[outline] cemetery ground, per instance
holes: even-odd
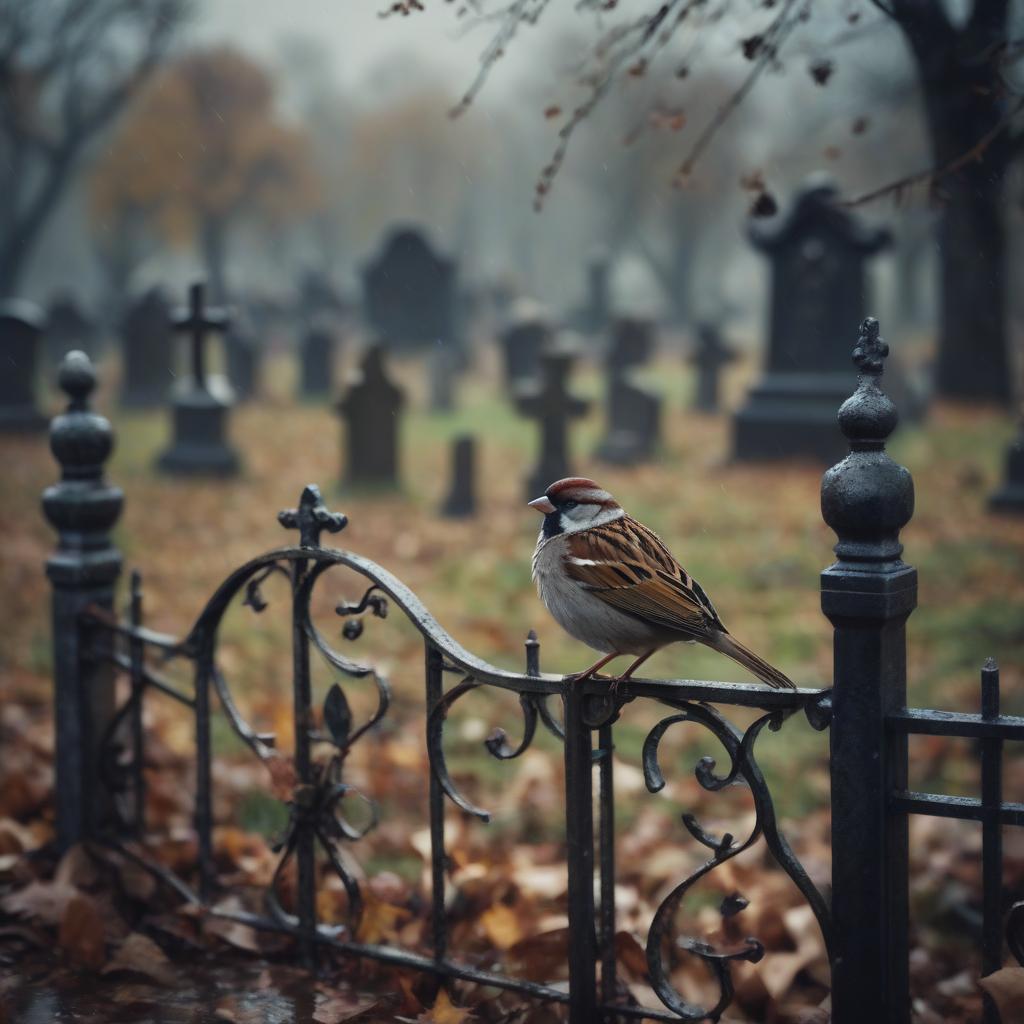
[[[246,463],[241,477],[224,483],[157,476],[152,463],[167,440],[168,415],[114,410],[116,380],[105,378],[97,405],[113,419],[119,442],[107,474],[127,495],[116,537],[127,570],[142,570],[147,625],[181,636],[225,575],[260,551],[290,542],[275,518],[312,481],[350,524],[324,543],[352,549],[396,573],[461,644],[497,665],[522,666],[525,634],[536,628],[545,672],[572,672],[590,663],[590,653],[555,627],[535,596],[528,566],[539,522],[526,506],[523,481],[533,466],[537,429],[499,395],[496,372],[465,382],[456,413],[428,415],[420,373],[399,361],[396,377],[413,392],[402,433],[400,494],[339,491],[339,420],[322,404],[294,404],[290,364],[282,360],[265,367],[265,397],[237,409],[230,432]],[[48,841],[51,737],[48,591],[42,568],[55,543],[37,499],[57,473],[45,437],[0,439],[0,517],[4,622],[0,651],[0,725],[5,771],[0,783],[0,885],[6,922],[0,930],[0,1018],[48,999],[79,1007],[77,1019],[270,1020],[556,1021],[560,1011],[458,982],[451,993],[368,961],[331,961],[315,989],[296,981],[278,938],[181,914],[144,874],[110,854],[73,850],[59,866],[25,854]],[[677,357],[664,356],[640,376],[665,395],[665,448],[652,465],[603,467],[591,459],[603,426],[596,410],[573,433],[574,468],[595,477],[663,538],[705,588],[732,632],[804,686],[831,679],[831,628],[820,612],[817,573],[831,561],[832,534],[820,519],[820,465],[729,465],[729,419],[686,412],[693,381]],[[989,654],[1001,661],[1005,713],[1024,714],[1024,521],[989,516],[984,501],[996,485],[1012,425],[997,413],[938,406],[924,429],[901,426],[889,450],[914,473],[918,506],[902,541],[920,576],[920,601],[909,623],[910,704],[975,711],[979,700],[978,669]],[[449,768],[466,793],[494,814],[488,826],[448,809],[452,877],[451,946],[477,965],[501,964],[524,978],[557,980],[566,949],[560,749],[547,732],[517,761],[493,760],[483,743],[499,724],[516,744],[522,723],[515,697],[483,688],[458,703],[445,736]],[[418,946],[425,931],[422,876],[427,870],[422,640],[401,616],[370,620],[351,650],[383,667],[394,691],[394,710],[345,767],[349,779],[381,804],[381,824],[351,848],[368,901],[359,939]],[[741,834],[753,813],[742,789],[708,794],[694,780],[693,767],[703,755],[727,759],[708,739],[671,734],[665,740],[666,789],[653,797],[643,788],[639,747],[657,712],[628,705],[616,727],[618,960],[637,998],[653,1006],[639,934],[667,889],[705,858],[678,818],[692,810],[707,828]],[[709,877],[686,901],[680,931],[697,935],[722,924],[717,905],[737,891],[751,904],[725,921],[725,942],[758,934],[769,951],[760,964],[737,963],[737,998],[725,1021],[825,1022],[827,962],[810,910],[757,843]],[[980,829],[967,823],[912,817],[912,983],[921,1024],[975,1021],[980,1004],[973,936],[979,917]],[[234,607],[222,631],[220,663],[246,716],[292,746],[290,623],[283,582],[267,582],[265,611]],[[266,885],[277,861],[269,846],[287,818],[265,770],[215,717],[218,871],[236,885]],[[795,721],[778,735],[765,731],[757,749],[785,831],[817,884],[829,878],[826,737]],[[154,750],[147,772],[154,854],[184,870],[189,861],[190,720],[153,696],[146,712]],[[912,737],[912,788],[968,795],[978,792],[977,761],[958,739]],[[449,440],[466,431],[478,436],[478,515],[471,520],[447,521],[437,514],[448,487]],[[643,670],[651,678],[743,678],[734,664],[703,648],[677,645],[655,656]],[[343,646],[333,606],[363,593],[358,580],[334,570],[318,586],[316,622]],[[1024,843],[1017,829],[1006,829],[1005,882],[1017,891],[1024,885]],[[672,980],[694,1002],[708,999],[707,973],[681,957]],[[346,893],[325,880],[317,901],[322,921],[344,921]],[[1024,790],[1024,760],[1009,750],[1004,785],[1009,800]],[[375,703],[368,681],[344,684],[357,719]],[[755,370],[746,363],[730,376],[725,405],[733,408]],[[573,390],[597,399],[603,387],[597,371],[582,371]],[[333,677],[316,675],[318,707]]]

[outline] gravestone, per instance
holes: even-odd
[[[702,322],[697,325],[697,346],[688,359],[697,369],[697,384],[693,408],[704,413],[717,413],[719,409],[720,393],[720,375],[725,366],[738,359],[738,353],[723,342],[721,332],[717,325],[707,322]]]
[[[95,355],[95,346],[97,326],[81,309],[72,295],[68,293],[59,296],[52,301],[47,311],[45,333],[45,345],[47,360],[53,366],[59,365],[67,351],[78,349],[91,356]]]
[[[302,399],[312,399],[329,397],[333,390],[337,344],[335,332],[324,317],[320,316],[315,318],[304,334],[300,346],[300,360],[299,393]]]
[[[540,449],[537,463],[526,484],[528,500],[540,494],[555,480],[573,475],[569,455],[569,431],[572,420],[586,414],[590,405],[589,401],[573,396],[568,389],[570,373],[578,352],[563,344],[555,344],[545,349],[540,358],[540,379],[536,382],[519,387],[516,403],[521,415],[537,420],[540,428]]]
[[[160,455],[157,465],[161,471],[172,474],[230,476],[240,470],[240,458],[227,439],[231,403],[228,397],[212,390],[206,364],[208,332],[215,331],[224,334],[231,325],[225,310],[205,307],[205,291],[202,282],[191,286],[189,307],[174,314],[172,325],[174,330],[188,335],[191,375],[185,386],[175,393],[172,406],[173,424],[173,439],[171,445]]]
[[[247,318],[242,324],[232,321],[224,336],[227,376],[235,398],[242,403],[255,397],[259,391],[261,354],[260,346]]]
[[[122,375],[119,404],[127,408],[155,408],[164,404],[174,379],[174,348],[170,308],[163,291],[154,286],[129,307],[121,323],[120,330],[122,349]]]
[[[429,405],[432,412],[451,412],[454,407],[454,395],[459,362],[457,354],[448,346],[440,345],[432,349],[428,358],[429,394]]]
[[[553,332],[545,311],[538,303],[529,299],[518,299],[512,303],[507,321],[500,335],[500,342],[503,350],[506,387],[511,390],[536,379],[540,368],[541,352],[552,342]]]
[[[347,392],[337,406],[346,426],[346,458],[343,482],[345,486],[398,487],[398,480],[401,414],[405,404],[404,393],[387,376],[384,351],[380,344],[375,344],[367,350],[363,358],[360,372],[354,376]]]
[[[851,384],[846,338],[849,323],[862,321],[868,309],[866,262],[890,243],[889,231],[867,226],[839,204],[836,186],[816,175],[798,193],[789,211],[764,223],[752,221],[748,231],[753,244],[768,256],[771,263],[771,302],[768,343],[763,377],[753,388],[734,420],[734,457],[739,460],[760,460],[808,456],[832,464],[848,451],[834,412],[848,394]]]
[[[34,304],[25,300],[11,299],[0,304],[0,433],[28,433],[46,431],[49,420],[38,410],[36,393],[37,373],[44,320],[42,311]]]
[[[404,228],[391,233],[379,256],[363,269],[363,281],[365,314],[371,328],[389,349],[419,349],[440,344],[458,350],[456,272],[456,263],[436,252],[422,232],[413,228]]]
[[[592,334],[598,334],[607,329],[611,313],[610,284],[610,274],[611,268],[609,258],[606,252],[599,250],[592,254],[587,266],[587,298],[585,310],[585,330]]]
[[[467,435],[455,438],[452,445],[451,482],[449,492],[442,508],[442,514],[448,518],[463,518],[472,517],[476,511],[475,464],[476,460],[475,441],[473,437]]]
[[[611,343],[606,358],[607,384],[607,431],[595,454],[602,460],[616,465],[631,465],[651,458],[660,440],[661,398],[635,383],[631,372],[648,361],[654,347],[654,324],[649,319],[620,317],[615,321]]]
[[[1017,435],[1007,449],[1005,457],[1004,480],[999,489],[990,497],[989,504],[990,510],[997,513],[1024,516],[1024,416],[1022,416]]]

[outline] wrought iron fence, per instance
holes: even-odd
[[[52,446],[64,476],[44,494],[43,505],[61,540],[47,567],[53,586],[58,831],[62,846],[86,838],[115,844],[181,896],[212,914],[294,936],[302,961],[312,963],[318,945],[439,976],[488,984],[536,999],[567,1003],[572,1024],[604,1020],[717,1020],[732,1000],[731,962],[760,960],[765,949],[754,936],[728,950],[674,932],[677,909],[697,881],[763,838],[772,856],[798,887],[822,930],[833,974],[833,1021],[845,1024],[872,1018],[902,1024],[909,1020],[907,814],[922,813],[980,820],[984,835],[984,971],[1001,966],[1004,917],[1012,954],[1021,961],[1024,902],[1003,913],[1000,826],[1024,823],[1024,805],[1002,801],[1000,755],[1004,740],[1024,739],[1024,719],[998,714],[998,672],[986,666],[980,716],[906,708],[905,623],[916,602],[916,572],[902,561],[899,533],[913,511],[911,476],[885,454],[885,441],[897,422],[895,410],[878,385],[887,348],[868,319],[854,353],[861,381],[838,415],[852,451],[822,482],[822,513],[838,535],[837,562],[822,573],[822,606],[835,628],[834,688],[785,690],[701,680],[630,680],[612,694],[600,680],[577,684],[539,671],[539,645],[531,633],[522,674],[484,663],[452,638],[405,585],[386,569],[352,552],[321,545],[321,535],[343,531],[347,518],[328,510],[315,486],[306,487],[297,506],[278,515],[283,527],[298,531],[298,544],[273,550],[239,567],[219,586],[184,639],[157,634],[143,623],[141,579],[133,573],[128,618],[114,613],[114,588],[122,562],[109,537],[123,498],[102,476],[113,442],[111,427],[87,405],[96,378],[86,356],[72,352],[59,373],[70,407],[51,427]],[[524,754],[542,725],[564,744],[569,934],[568,990],[473,966],[448,947],[445,799],[485,823],[489,813],[462,794],[445,765],[445,718],[457,700],[480,688],[516,693],[523,717],[518,745],[499,729],[485,743],[490,756],[506,761]],[[361,581],[352,599],[336,603],[346,641],[357,641],[368,622],[396,606],[423,636],[431,852],[430,941],[427,951],[357,941],[363,894],[340,849],[358,841],[377,822],[377,807],[346,778],[346,757],[389,714],[390,688],[381,673],[331,643],[310,615],[314,588],[333,569]],[[706,757],[695,768],[698,784],[712,793],[737,783],[748,787],[756,812],[748,835],[713,834],[689,813],[682,820],[691,837],[710,851],[705,863],[671,889],[654,914],[645,945],[650,982],[663,1007],[628,1005],[616,983],[614,765],[615,724],[634,700],[670,711],[647,733],[642,755],[644,780],[651,793],[664,787],[658,748],[667,731],[685,723],[716,737],[730,759],[723,773]],[[215,699],[237,737],[289,787],[288,819],[262,915],[215,907],[211,730]],[[218,635],[224,614],[237,597],[257,613],[268,607],[260,586],[276,575],[290,583],[295,752],[289,770],[272,737],[255,731],[240,714],[218,660]],[[830,729],[833,831],[831,904],[813,884],[782,833],[754,748],[763,729],[798,728],[792,717],[801,710],[815,730]],[[146,834],[144,703],[159,694],[186,707],[195,719],[197,886],[149,860],[130,839]],[[980,801],[908,792],[907,736],[914,733],[969,736],[981,742],[983,775]],[[690,1004],[671,982],[671,963],[687,954],[702,962],[718,982],[719,998],[710,1007]],[[317,854],[339,877],[348,897],[348,921],[341,926],[317,923]],[[337,676],[322,706],[323,729],[315,728],[310,666],[320,657]],[[357,725],[345,690],[355,680],[368,681],[376,691],[376,709]],[[284,908],[278,886],[292,860],[298,869],[294,914]],[[177,658],[189,664],[194,687],[187,693],[169,679],[164,666]],[[720,708],[758,708],[763,714],[740,730]],[[114,673],[127,674],[130,695],[119,707],[114,700]],[[746,903],[738,898],[723,903],[722,915],[734,913]],[[365,805],[360,825],[347,812],[355,801]],[[986,1024],[998,1021],[994,1006],[986,1004]],[[595,828],[593,766],[598,778]]]

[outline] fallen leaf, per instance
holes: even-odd
[[[142,975],[161,985],[172,987],[176,982],[176,976],[170,962],[159,946],[146,935],[132,931],[121,944],[114,956],[102,969],[100,973],[105,975],[119,971],[124,971]]]
[[[58,925],[62,919],[69,903],[77,894],[77,889],[65,882],[52,881],[48,882],[33,881],[23,888],[5,896],[0,905],[5,912],[14,916],[30,918],[47,925]]]
[[[377,1007],[380,1002],[370,999],[361,999],[355,996],[347,996],[343,994],[335,994],[328,998],[318,1006],[313,1014],[313,1021],[317,1024],[343,1024],[343,1022],[351,1021]]]
[[[472,1011],[467,1008],[457,1006],[452,1003],[447,991],[442,989],[435,1002],[434,1006],[416,1018],[417,1024],[462,1024],[466,1021],[472,1019]]]
[[[499,902],[493,905],[481,914],[480,923],[491,942],[499,949],[504,950],[514,945],[524,937],[524,932],[517,913],[513,908],[504,903]]]
[[[95,970],[101,968],[106,958],[106,948],[103,920],[96,902],[85,894],[77,893],[68,903],[61,919],[58,937],[58,945],[67,952],[73,964]]]

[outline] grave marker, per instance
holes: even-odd
[[[1004,479],[1000,488],[990,497],[989,504],[990,510],[998,513],[1024,516],[1024,415],[1022,415],[1017,435],[1008,447],[1005,457]]]
[[[648,319],[620,317],[616,320],[611,344],[606,357],[607,383],[607,428],[605,437],[598,448],[596,455],[604,461],[620,465],[630,465],[651,458],[660,440],[661,398],[634,382],[631,371],[647,362],[654,347],[654,323]]]
[[[503,349],[506,387],[511,390],[535,380],[539,372],[542,351],[551,344],[553,332],[545,311],[538,303],[529,299],[519,299],[512,302],[507,322],[500,335],[500,342]]]
[[[164,404],[174,379],[174,355],[173,334],[169,304],[162,290],[154,286],[130,306],[121,322],[122,372],[120,403],[125,408],[155,408]]]
[[[81,309],[73,296],[69,292],[59,296],[51,302],[46,315],[45,342],[47,361],[54,366],[59,365],[66,353],[71,350],[83,351],[90,355],[94,354],[97,326]]]
[[[41,432],[47,429],[48,420],[39,410],[37,404],[37,371],[44,319],[42,311],[34,304],[25,300],[13,299],[0,303],[0,432],[9,433]]]
[[[697,385],[693,408],[704,413],[715,413],[719,412],[720,390],[720,374],[723,369],[738,358],[738,353],[724,342],[719,327],[709,322],[702,322],[697,325],[697,348],[689,355],[689,360],[697,369]]]
[[[300,371],[299,394],[304,399],[309,399],[329,397],[333,389],[337,343],[335,333],[325,317],[318,316],[308,328],[303,336],[300,347]]]
[[[451,483],[448,495],[442,508],[442,514],[448,518],[467,518],[476,514],[476,443],[472,436],[464,435],[454,439],[452,443]]]
[[[832,463],[841,458],[847,449],[835,417],[835,409],[849,392],[851,377],[845,338],[849,323],[862,320],[868,308],[866,262],[891,242],[888,230],[867,226],[839,204],[836,186],[816,175],[798,192],[789,211],[765,224],[753,220],[748,231],[754,245],[767,254],[771,263],[771,303],[765,371],[734,420],[734,456],[740,460],[759,460],[805,456]]]
[[[568,389],[569,378],[577,353],[563,344],[547,348],[540,356],[540,381],[520,387],[516,402],[520,415],[537,420],[540,430],[540,450],[537,463],[526,484],[526,489],[529,499],[541,494],[553,481],[572,475],[569,453],[569,431],[572,420],[586,414],[590,406],[589,401],[573,396]]]
[[[173,441],[158,459],[158,469],[170,474],[231,476],[237,473],[240,467],[240,458],[227,439],[231,403],[227,396],[211,391],[207,363],[208,332],[216,331],[222,334],[230,328],[230,321],[224,309],[205,307],[205,292],[203,283],[195,283],[190,290],[189,309],[176,312],[171,323],[175,331],[188,334],[191,377],[185,386],[173,398]]]
[[[345,486],[398,487],[398,475],[401,414],[405,404],[405,394],[387,376],[384,351],[381,345],[377,344],[369,348],[364,355],[360,372],[355,375],[347,392],[337,407],[346,424],[345,437],[346,460],[342,479]]]

